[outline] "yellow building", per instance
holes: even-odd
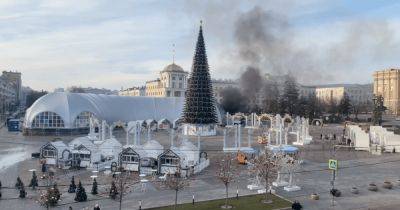
[[[388,113],[396,115],[400,115],[400,109],[399,105],[400,95],[399,87],[400,83],[399,84],[400,76],[400,69],[388,69],[386,70],[378,71],[374,72],[373,76],[374,78],[374,86],[373,90],[374,94],[378,96],[379,95],[383,96],[384,100],[384,104],[388,109]]]
[[[340,103],[338,102],[343,98],[345,91],[344,92],[344,87],[325,87],[321,88],[316,88],[316,96],[318,100],[325,103],[329,103],[332,101],[336,103]]]
[[[160,78],[152,81],[147,81],[145,91],[146,89],[146,96],[159,97],[184,97],[187,84],[187,80],[188,72],[185,72],[182,67],[173,63],[164,68],[160,73]]]
[[[346,94],[350,100],[350,102],[352,105],[372,103],[372,97],[373,93],[371,84],[362,84],[364,85],[356,84],[341,84],[337,85],[333,85],[319,86],[315,89],[316,96],[318,100],[324,103],[329,103],[332,101],[338,104],[345,94]]]

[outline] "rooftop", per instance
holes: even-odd
[[[181,67],[178,65],[174,63],[168,65],[161,71],[164,72],[180,72],[184,73],[185,72],[182,67]]]

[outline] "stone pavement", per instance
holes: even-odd
[[[302,187],[301,191],[289,193],[277,188],[277,193],[291,200],[299,200],[306,210],[333,209],[399,209],[400,201],[400,187],[396,186],[391,191],[380,187],[385,179],[394,182],[400,179],[400,154],[377,156],[372,156],[364,152],[345,151],[337,153],[340,167],[335,185],[342,193],[342,197],[335,198],[336,202],[334,207],[331,206],[331,197],[329,193],[331,174],[327,169],[327,160],[330,156],[329,150],[321,150],[324,144],[318,141],[314,144],[301,149],[306,160],[302,169],[295,177],[295,181]],[[0,130],[0,163],[12,154],[22,151],[25,159],[19,161],[3,170],[0,169],[0,179],[4,186],[13,186],[17,175],[22,175],[24,180],[29,180],[30,174],[26,172],[37,160],[30,160],[30,153],[38,150],[41,145],[53,137],[24,137],[17,133],[7,133],[4,128]],[[179,193],[179,202],[191,202],[193,193],[197,200],[206,200],[224,198],[224,188],[221,182],[215,177],[216,167],[215,161],[223,154],[218,151],[222,144],[222,139],[215,139],[205,139],[202,148],[210,149],[209,156],[214,161],[209,168],[194,179],[188,188]],[[142,199],[144,208],[168,205],[173,204],[174,192],[167,190],[160,190],[157,186],[149,185],[146,192],[141,192],[140,187],[123,197],[123,209],[138,209],[138,202]],[[16,189],[1,189],[3,196],[0,202],[0,209],[29,210],[43,209],[36,201],[37,197],[35,192],[28,190],[28,199],[17,199],[18,193]],[[54,209],[67,209],[70,205],[75,209],[81,209],[85,207],[93,207],[97,202],[105,209],[114,209],[119,205],[118,201],[109,200],[106,195],[98,196],[90,195],[91,186],[85,186],[90,201],[82,203],[73,202],[74,194],[66,194],[66,187],[61,187],[63,195],[60,205]],[[235,197],[237,185],[240,195],[255,193],[246,189],[246,185],[249,183],[244,165],[237,182],[231,185],[229,193]],[[367,185],[372,182],[376,183],[379,188],[379,192],[371,192],[367,190]],[[309,200],[309,195],[314,192],[320,194],[320,201]],[[350,194],[350,188],[354,186],[358,187],[360,191],[359,195]],[[340,132],[340,127],[331,126],[327,132]],[[162,139],[161,135],[160,142],[169,142],[168,138]],[[62,137],[67,140],[72,137]],[[85,179],[87,183],[91,181]],[[317,155],[313,155],[314,151]]]

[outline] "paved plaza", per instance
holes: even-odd
[[[346,148],[333,152],[331,145],[336,144],[331,140],[320,140],[320,134],[335,134],[339,137],[343,129],[342,125],[330,125],[322,127],[312,127],[310,131],[314,138],[313,144],[301,147],[300,155],[304,161],[301,168],[295,175],[295,182],[303,189],[296,192],[287,192],[280,188],[276,189],[277,194],[292,201],[299,200],[303,205],[305,209],[381,209],[385,208],[390,209],[400,203],[396,198],[400,196],[400,188],[397,184],[397,180],[400,179],[400,156],[396,154],[386,154],[379,156],[374,156],[366,152],[359,152]],[[0,203],[0,209],[44,209],[37,202],[37,191],[28,190],[28,199],[19,199],[17,190],[13,189],[17,176],[20,176],[27,186],[31,176],[29,169],[34,168],[40,171],[40,165],[37,159],[30,159],[31,152],[37,152],[41,145],[56,137],[23,136],[19,133],[10,133],[1,128],[0,137],[0,179],[2,183],[2,199]],[[62,193],[60,204],[56,209],[67,209],[70,205],[73,209],[92,208],[97,202],[104,209],[114,209],[119,205],[118,201],[110,200],[107,193],[111,182],[110,176],[99,173],[99,195],[95,196],[90,195],[92,171],[80,170],[57,171],[56,181]],[[224,197],[224,188],[222,183],[216,178],[217,162],[223,156],[222,147],[222,136],[202,138],[201,149],[207,151],[211,164],[208,168],[190,179],[190,186],[179,193],[179,202],[191,202],[194,194],[196,200],[210,200]],[[171,205],[173,203],[174,193],[163,188],[156,177],[148,177],[152,182],[144,187],[140,184],[128,184],[128,194],[124,196],[122,205],[123,209],[138,209],[140,199],[143,208]],[[245,189],[249,182],[249,175],[246,166],[238,165],[239,176],[230,188],[230,195],[235,197],[237,188],[240,195],[254,194],[256,192]],[[335,185],[342,192],[342,196],[336,199],[332,207],[331,197],[329,193],[331,173],[327,168],[327,160],[334,157],[339,160],[339,169]],[[75,194],[66,193],[72,175],[76,176],[76,181],[81,180],[85,186],[89,202],[77,203],[73,201]],[[169,146],[168,132],[156,132],[153,137],[165,146]],[[394,182],[395,186],[391,191],[381,187],[385,179]],[[368,184],[374,182],[379,186],[378,192],[367,191]],[[312,192],[320,194],[320,200],[315,201],[308,198]],[[255,136],[252,142],[252,146],[258,149],[262,149],[263,145],[258,145]],[[350,187],[357,187],[361,192],[357,195],[351,194]],[[58,137],[65,141],[72,140],[73,136]],[[117,138],[124,142],[123,133],[117,134]],[[41,180],[39,185],[46,185],[46,182]],[[196,142],[195,137],[191,141]]]

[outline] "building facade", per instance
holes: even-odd
[[[22,100],[21,75],[21,73],[17,72],[11,72],[3,71],[2,75],[0,77],[0,122],[3,122],[7,117],[10,114],[17,109],[20,104]]]
[[[326,103],[330,103],[332,102],[339,103],[342,98],[346,95],[349,97],[350,101],[353,105],[360,104],[367,104],[372,102],[373,93],[372,88],[372,84],[362,84],[364,85],[356,84],[345,84],[341,85],[329,85],[316,87],[315,91],[317,99],[321,102]]]
[[[123,96],[145,96],[146,94],[146,90],[145,86],[141,86],[143,87],[133,87],[125,89],[121,89],[118,93],[118,95]]]
[[[7,112],[13,107],[11,106],[15,106],[17,99],[16,92],[13,86],[8,81],[1,77],[0,78],[0,115],[4,115]]]
[[[187,86],[187,80],[188,72],[184,71],[182,67],[173,63],[164,68],[160,73],[160,77],[155,80],[151,81],[147,81],[145,87],[145,95],[153,97],[184,97]]]
[[[383,96],[384,100],[384,104],[387,108],[388,113],[395,115],[400,115],[400,87],[399,89],[400,81],[400,69],[388,69],[374,72],[373,77],[374,78],[373,93],[378,96],[378,95]]]
[[[21,73],[19,72],[7,71],[3,71],[1,76],[5,81],[11,85],[15,92],[16,101],[17,105],[22,99],[22,84]]]

